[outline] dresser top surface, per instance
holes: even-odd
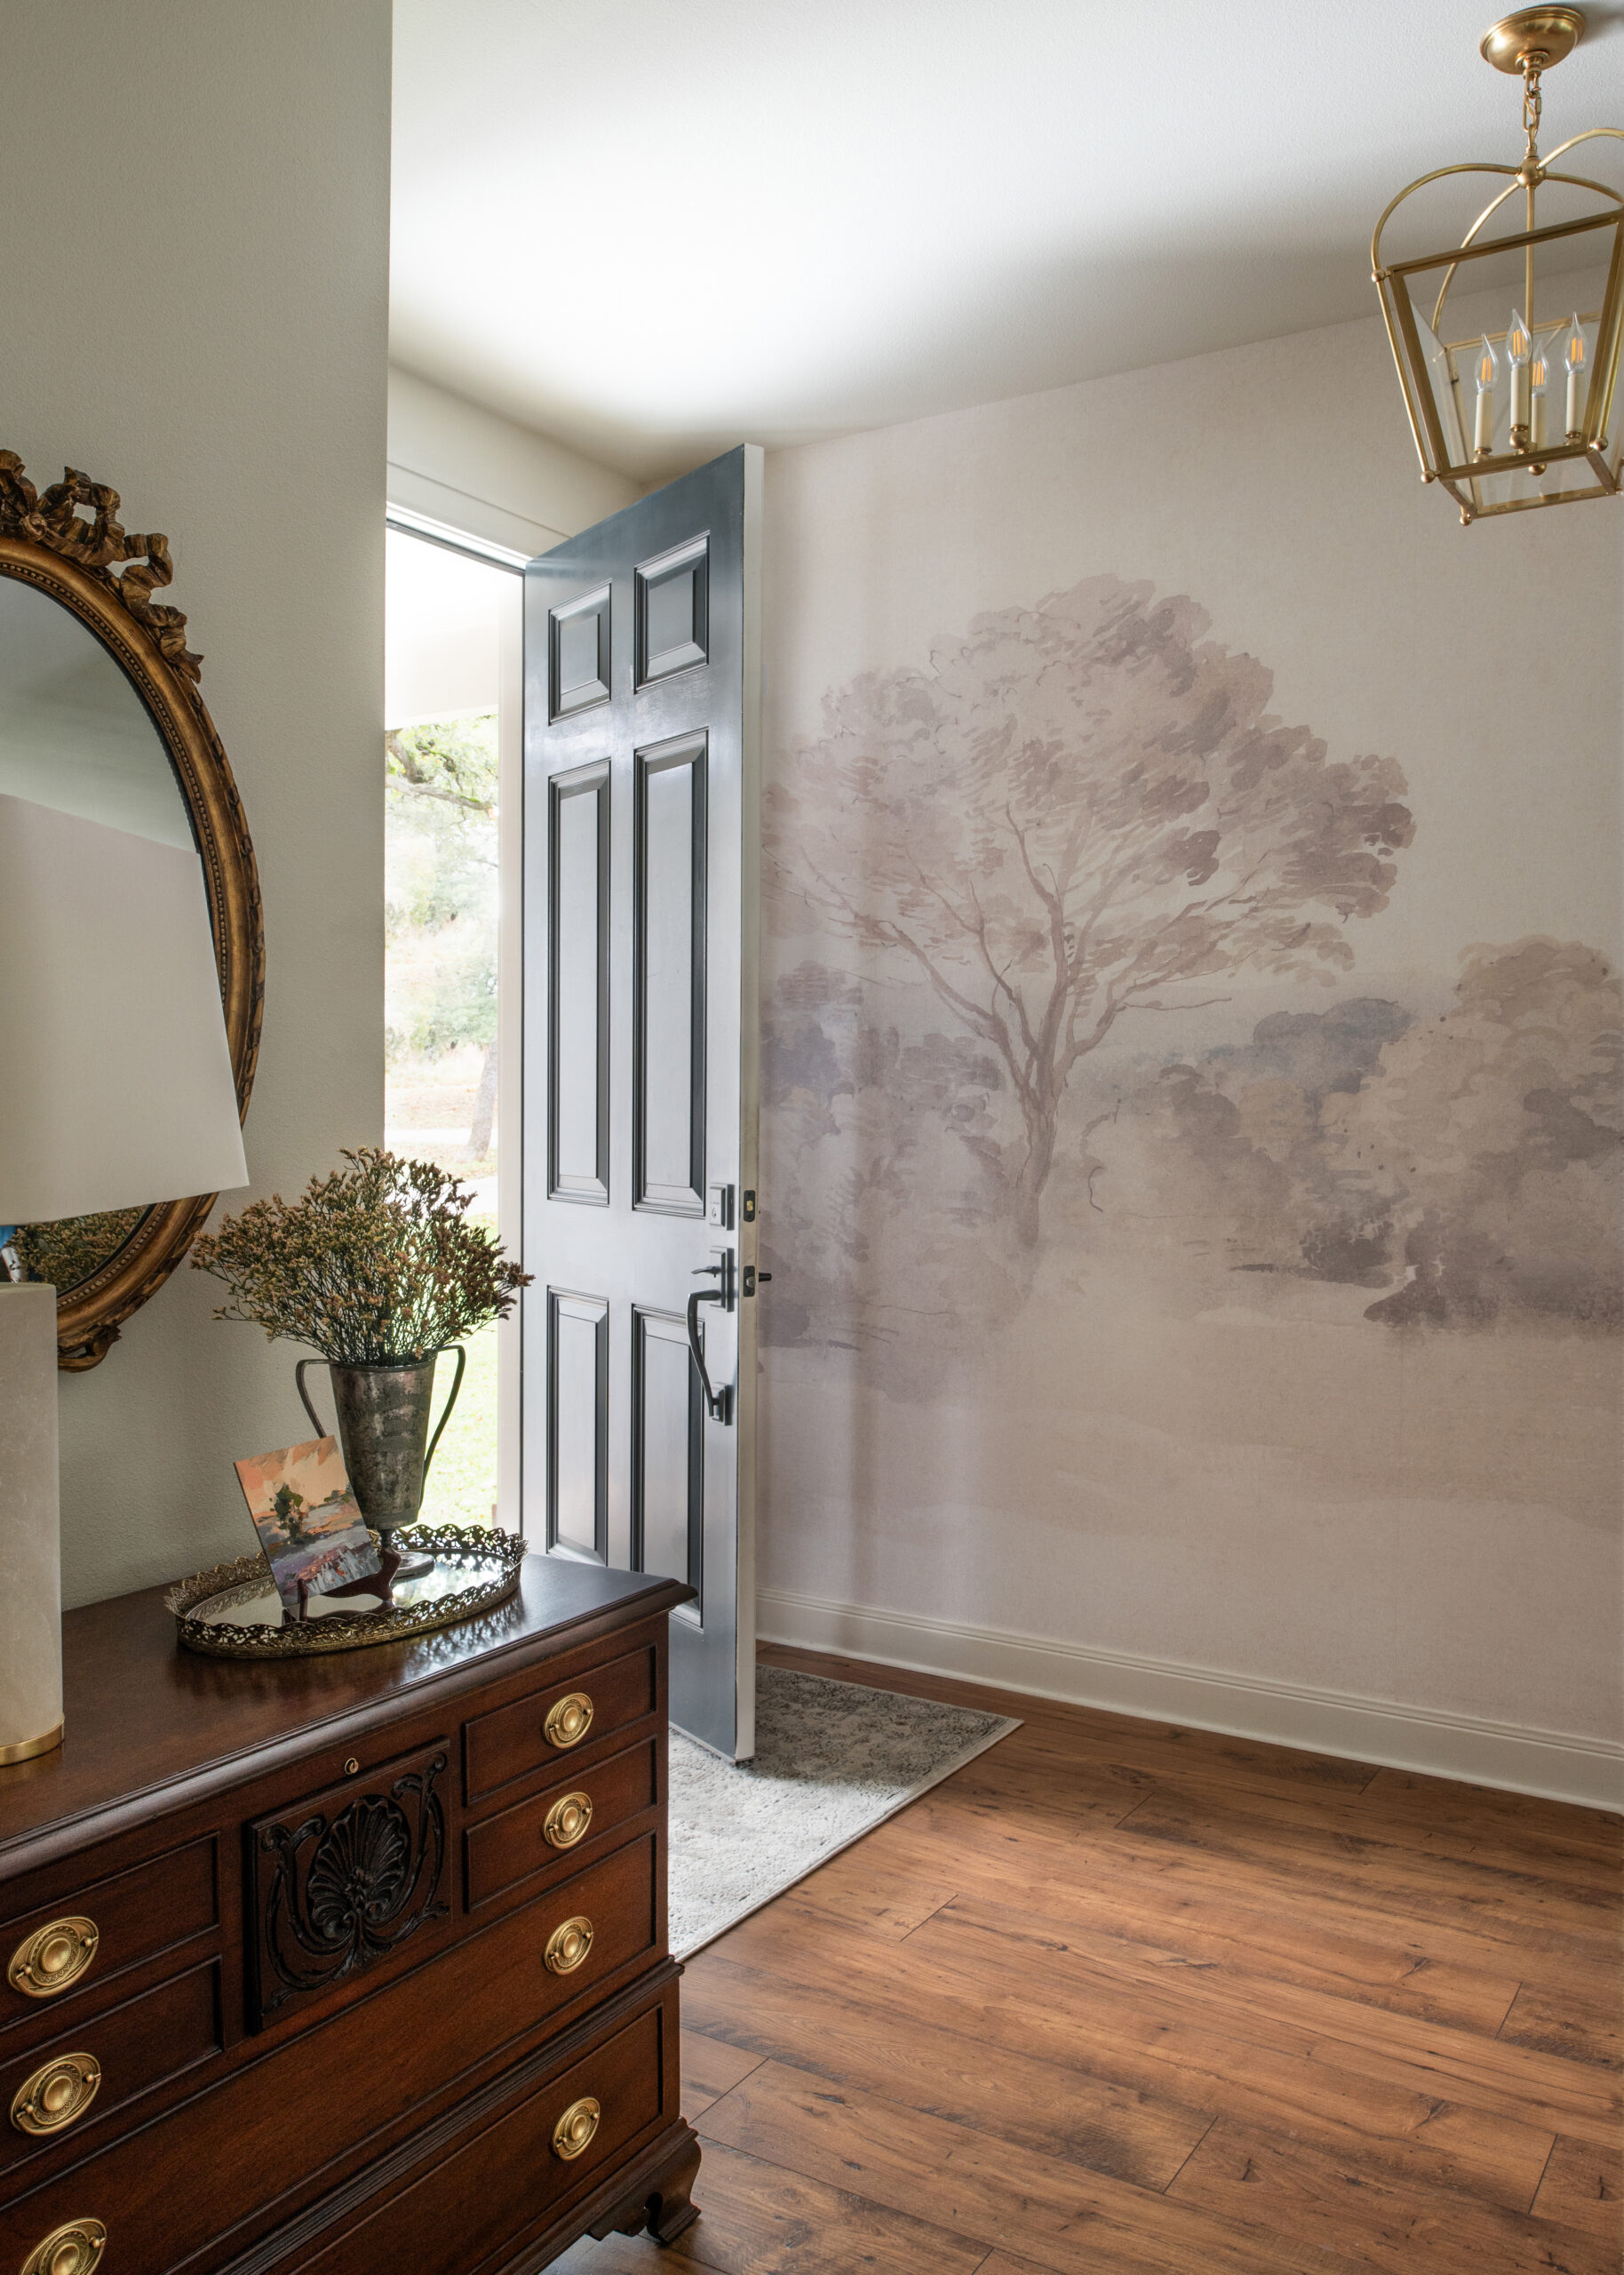
[[[79,1608],[63,1618],[66,1742],[48,1757],[0,1769],[0,1878],[20,1867],[31,1840],[47,1829],[147,1801],[159,1807],[187,1797],[177,1789],[223,1769],[247,1776],[268,1756],[331,1724],[378,1715],[417,1703],[413,1694],[442,1682],[460,1689],[485,1676],[494,1680],[537,1658],[668,1609],[693,1592],[673,1581],[534,1554],[524,1561],[518,1595],[492,1611],[418,1639],[286,1662],[214,1660],[180,1648],[162,1585]]]

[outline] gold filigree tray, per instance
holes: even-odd
[[[415,1580],[395,1579],[393,1603],[359,1610],[353,1596],[323,1609],[323,1598],[312,1597],[306,1620],[283,1624],[282,1606],[263,1554],[240,1558],[176,1584],[164,1598],[184,1646],[201,1654],[230,1658],[284,1658],[354,1649],[418,1636],[470,1618],[503,1602],[516,1592],[527,1544],[522,1537],[481,1527],[404,1528],[395,1536],[398,1545],[434,1557],[433,1569]]]

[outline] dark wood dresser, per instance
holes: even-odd
[[[59,1754],[0,1772],[0,2275],[530,2275],[584,2234],[648,2229],[667,2241],[690,2223],[699,2145],[679,2113],[677,1968],[666,1953],[666,1613],[692,1592],[677,1584],[533,1556],[517,1599],[474,1622],[412,1641],[285,1664],[219,1662],[179,1651],[158,1589],[83,1608],[66,1619],[67,1741]]]

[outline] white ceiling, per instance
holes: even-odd
[[[745,438],[774,445],[874,426],[1373,313],[1367,247],[1374,214],[1407,180],[1453,159],[1520,156],[1520,88],[1477,59],[1489,0],[395,0],[393,355],[410,369],[641,478],[669,475]],[[1547,145],[1589,125],[1624,123],[1624,0],[1591,7],[1588,40],[1546,84]]]

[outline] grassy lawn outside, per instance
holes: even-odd
[[[426,1481],[419,1521],[464,1525],[490,1525],[498,1492],[498,1328],[495,1322],[466,1339],[467,1363],[458,1403],[437,1449]],[[455,1356],[447,1353],[437,1364],[433,1429],[436,1425],[455,1372]],[[494,1233],[493,1220],[473,1218],[482,1224]]]
[[[467,1367],[456,1409],[437,1449],[426,1481],[420,1516],[421,1522],[490,1525],[497,1496],[498,1367],[495,1324],[467,1339]],[[454,1357],[447,1355],[437,1369],[435,1421],[455,1367]]]

